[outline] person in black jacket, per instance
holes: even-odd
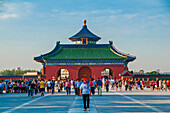
[[[31,95],[33,99],[33,96],[35,88],[35,83],[36,82],[32,81],[30,87],[31,91]]]

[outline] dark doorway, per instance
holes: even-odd
[[[91,75],[92,77],[92,72],[90,68],[86,66],[84,66],[80,68],[78,74],[78,78],[81,79],[87,78],[89,81],[90,77]]]

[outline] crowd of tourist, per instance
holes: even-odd
[[[71,90],[74,90],[75,94],[76,95],[80,95],[80,88],[81,84],[85,81],[81,80],[77,79],[78,80],[57,80],[59,81],[53,80],[45,80],[41,79],[43,80],[33,80],[15,81],[0,81],[0,94],[4,93],[2,92],[9,93],[28,93],[28,96],[32,96],[32,98],[34,94],[36,95],[39,91],[41,94],[41,96],[44,96],[44,92],[52,93],[53,94],[55,92],[61,92],[66,91],[68,96],[69,95],[71,94]],[[147,81],[140,80],[126,79],[128,80],[115,79],[117,80],[111,79],[102,79],[102,81],[99,77],[97,80],[91,79],[92,80],[87,80],[88,83],[91,88],[91,92],[93,96],[95,94],[95,90],[97,90],[98,94],[98,95],[102,95],[102,89],[106,90],[107,93],[109,90],[122,91],[122,87],[123,87],[125,91],[143,90],[146,88],[151,88],[151,91],[155,90],[158,91],[158,90],[165,91],[170,91],[170,81],[168,80],[158,80],[154,81],[154,80],[146,82]]]

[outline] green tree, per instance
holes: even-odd
[[[152,75],[156,75],[161,74],[156,71],[150,71],[152,72],[148,72],[145,74]]]
[[[22,75],[28,72],[39,72],[36,70],[17,70],[13,69],[11,70],[7,69],[7,70],[0,71],[0,76],[4,76],[17,75]]]

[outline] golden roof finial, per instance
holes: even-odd
[[[83,20],[83,26],[86,26],[86,20]]]

